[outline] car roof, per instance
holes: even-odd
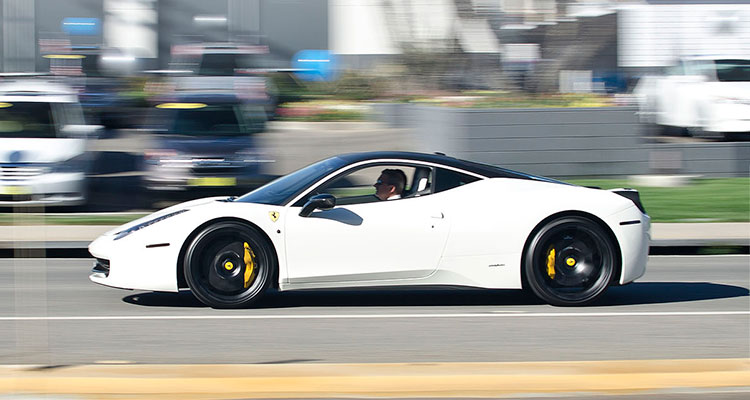
[[[77,102],[77,97],[76,92],[69,87],[55,82],[44,80],[20,80],[16,81],[12,81],[0,84],[0,97],[6,101],[27,102]]]
[[[693,56],[686,56],[681,59],[687,61],[707,61],[730,60],[750,60],[750,56],[742,55],[697,55]]]
[[[398,151],[376,151],[374,152],[363,152],[343,154],[338,157],[350,163],[354,163],[364,161],[382,159],[395,159],[409,161],[416,161],[434,163],[456,168],[491,178],[496,178],[500,177],[520,179],[538,180],[562,183],[548,178],[536,176],[481,163],[465,160],[458,159],[441,153],[435,153],[431,154],[425,153]]]

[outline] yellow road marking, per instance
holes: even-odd
[[[492,397],[538,393],[644,393],[674,389],[701,389],[731,387],[750,387],[750,359],[690,359],[682,360],[591,361],[573,362],[360,364],[206,365],[93,365],[46,369],[34,369],[27,366],[0,366],[0,393],[78,395],[84,398],[237,398],[260,397],[268,398],[392,397]]]
[[[133,361],[123,360],[99,360],[94,362],[94,364],[106,364],[104,365],[111,364],[115,364],[119,365],[128,364],[134,364],[134,362]]]

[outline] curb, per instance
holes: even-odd
[[[0,394],[49,395],[76,395],[80,398],[179,398],[201,399],[208,398],[287,398],[393,397],[404,398],[498,397],[539,395],[612,394],[627,392],[639,394],[714,388],[740,388],[744,391],[750,390],[750,359],[687,359],[683,360],[644,360],[556,362],[482,363],[304,364],[266,365],[257,364],[143,365],[97,365],[42,367],[0,366]]]
[[[389,128],[384,122],[363,120],[361,121],[329,122],[327,121],[274,121],[269,124],[269,131],[283,131],[287,130],[302,131],[334,132],[349,133],[360,131],[372,131],[385,129]]]

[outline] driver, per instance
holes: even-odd
[[[392,200],[401,198],[401,195],[404,189],[406,182],[406,174],[400,169],[384,169],[381,173],[378,179],[373,186],[376,188],[376,197],[381,200]]]

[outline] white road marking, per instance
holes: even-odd
[[[539,313],[508,313],[504,311],[491,311],[487,313],[465,313],[379,314],[328,314],[250,315],[157,315],[135,316],[17,316],[0,317],[0,321],[33,321],[37,320],[52,321],[120,320],[235,320],[288,319],[397,319],[420,318],[541,318],[598,317],[640,317],[663,316],[716,316],[739,315],[750,315],[750,311],[708,311],[686,312],[675,311],[659,312],[611,312]]]

